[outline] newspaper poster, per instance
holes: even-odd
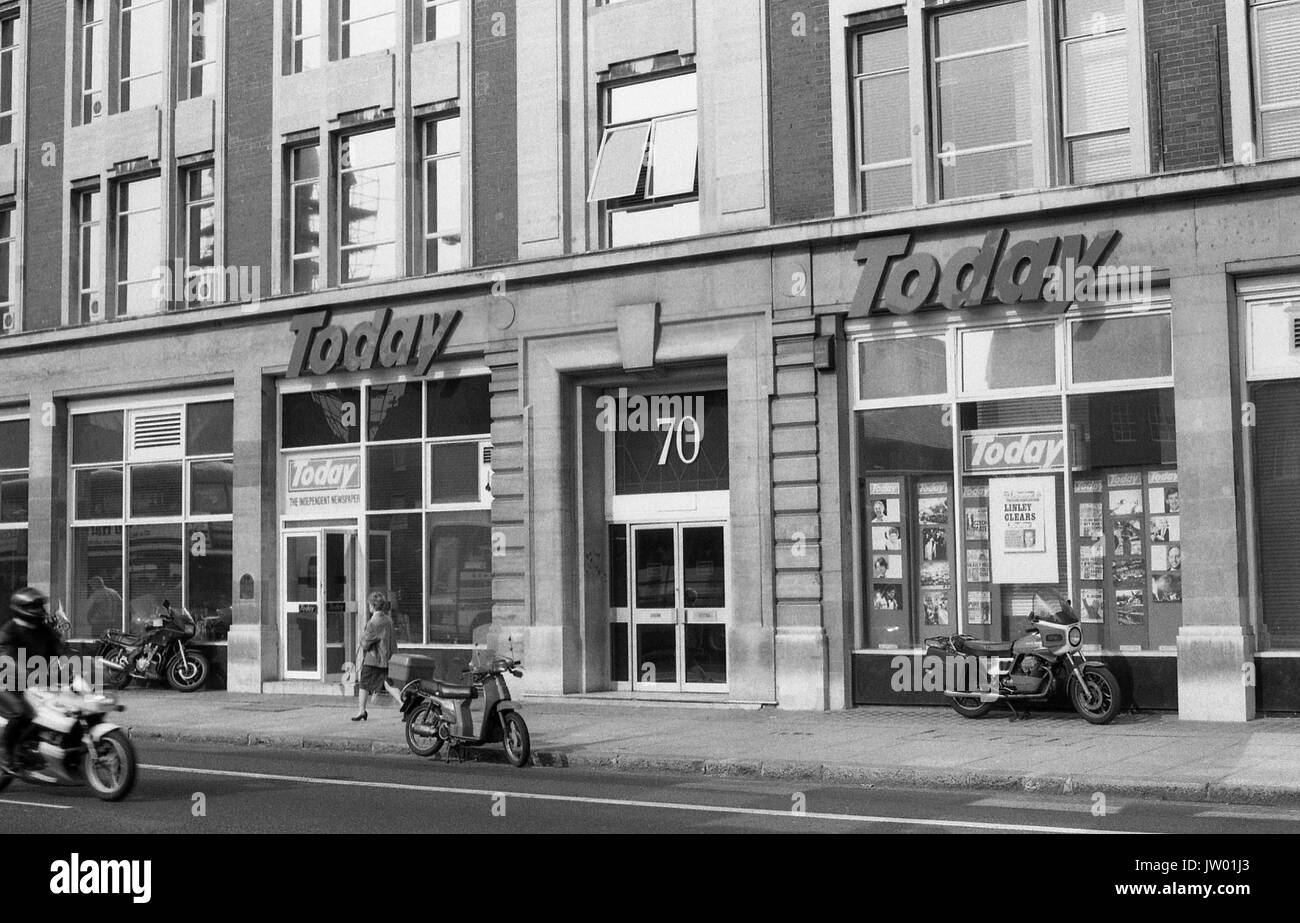
[[[1059,579],[1056,540],[1056,480],[1050,476],[993,478],[989,480],[991,562],[992,582],[1003,584],[1032,583],[1057,583]]]

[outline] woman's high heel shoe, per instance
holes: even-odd
[[[361,721],[366,721],[368,718],[368,712],[362,712],[362,713],[351,718],[350,720],[354,722]]]

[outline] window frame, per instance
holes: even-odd
[[[109,316],[106,282],[107,266],[107,194],[99,183],[73,188],[71,229],[74,236],[73,245],[72,288],[76,304],[71,306],[76,324],[91,324],[106,321]],[[98,318],[92,308],[98,302]],[[87,243],[91,244],[91,252],[87,254]]]
[[[110,0],[79,0],[77,9],[75,45],[76,49],[76,77],[78,105],[74,113],[74,125],[86,125],[104,118],[108,113],[108,100],[107,85],[110,54],[108,10]],[[88,11],[93,6],[95,13],[95,19],[87,19]]]
[[[464,17],[465,13],[463,0],[416,0],[420,5],[420,42],[427,42],[441,41],[460,38],[464,35],[465,29]],[[454,6],[458,8],[456,19],[457,26],[455,33],[444,35],[437,34],[436,29],[437,13],[440,7]],[[434,30],[434,35],[430,36],[431,25]]]
[[[111,279],[114,317],[143,316],[160,313],[165,310],[168,302],[166,298],[154,298],[153,310],[136,313],[126,311],[129,289],[152,281],[156,286],[163,277],[164,264],[167,259],[163,179],[157,171],[125,176],[110,184],[111,204],[111,237],[112,248]],[[158,259],[158,275],[138,279],[122,278],[119,271],[122,267],[123,225],[126,226],[128,243],[133,216],[151,213],[157,214],[158,235],[154,242]],[[131,186],[149,182],[157,182],[158,206],[147,208],[121,208],[122,197]],[[130,259],[129,248],[126,256]]]
[[[1266,10],[1294,6],[1300,14],[1300,0],[1247,0],[1247,18],[1248,64],[1250,72],[1251,127],[1255,161],[1285,160],[1300,157],[1300,140],[1296,144],[1296,150],[1271,157],[1264,151],[1262,123],[1264,112],[1300,110],[1300,93],[1285,102],[1269,104],[1264,103],[1262,67],[1259,60],[1259,13],[1262,8]]]
[[[337,38],[337,60],[348,60],[385,51],[393,52],[397,47],[398,0],[381,0],[389,5],[388,10],[377,13],[369,12],[362,15],[344,16],[343,5],[344,0],[330,0],[331,14]],[[359,53],[345,52],[345,48],[350,44],[350,31],[353,26],[373,22],[382,19],[391,19],[391,33],[389,45],[379,48],[373,48]],[[367,0],[372,4],[374,0]]]
[[[288,61],[285,71],[288,75],[306,73],[320,68],[327,58],[324,40],[324,35],[327,19],[322,6],[324,0],[288,0],[288,26],[289,40],[287,44]],[[303,31],[304,26],[299,13],[301,8],[310,8],[315,10],[315,31],[307,32]],[[307,51],[308,47],[314,47],[313,63],[307,64]]]
[[[25,83],[23,76],[25,61],[22,11],[18,6],[0,11],[0,25],[11,27],[12,41],[9,45],[0,44],[0,107],[6,94],[9,98],[9,107],[0,109],[0,144],[10,144],[25,134],[22,130],[24,117]]]
[[[463,155],[463,136],[464,122],[460,110],[450,110],[418,121],[420,152],[420,169],[418,186],[421,192],[420,203],[420,235],[421,245],[420,264],[426,274],[453,271],[465,268],[466,256],[465,161]],[[453,159],[457,161],[460,179],[457,188],[457,203],[460,220],[454,231],[431,230],[431,219],[437,219],[429,214],[429,172],[431,167]],[[455,236],[459,238],[460,258],[456,266],[446,267],[439,266],[430,267],[428,256],[430,243]],[[456,121],[457,148],[454,152],[429,154],[429,131],[436,132],[437,122]]]
[[[0,518],[0,531],[27,531],[30,524],[30,494],[29,492],[28,518],[22,521],[6,522]],[[11,468],[0,468],[0,478],[8,477],[16,475],[28,475],[30,490],[31,454],[29,443],[27,465],[23,467]],[[25,412],[0,412],[0,423],[26,422],[30,428],[30,415]]]
[[[193,99],[215,96],[220,82],[222,35],[219,0],[187,0],[187,15],[180,25],[183,41],[182,68],[184,77],[182,98]],[[195,38],[202,38],[204,57],[198,59],[194,57]],[[196,71],[203,86],[200,92],[195,93],[194,84]],[[193,30],[196,17],[201,24],[201,32],[196,36]],[[212,86],[207,86],[208,80],[204,78],[205,69],[210,69]]]
[[[908,39],[907,19],[896,17],[865,27],[857,28],[848,33],[853,66],[849,69],[851,84],[852,129],[851,134],[854,157],[856,202],[865,203],[864,184],[867,172],[908,166],[908,204],[899,208],[913,207],[915,203],[914,152],[911,147],[906,158],[868,163],[864,162],[866,152],[862,149],[861,140],[864,121],[862,110],[862,88],[868,80],[902,75],[909,78],[910,62],[905,62],[902,66],[883,70],[868,71],[863,67],[861,41],[864,36],[896,31],[903,32],[905,45]],[[909,84],[908,127],[907,133],[910,139],[911,96]],[[871,209],[872,213],[890,209]]]
[[[320,139],[285,146],[286,229],[287,233],[284,250],[288,261],[285,274],[286,291],[290,293],[304,292],[295,285],[297,264],[314,260],[316,268],[312,286],[305,292],[315,292],[324,289],[328,283],[325,277],[326,265],[322,257],[322,246],[324,239],[324,203],[323,196],[326,167]],[[296,207],[296,189],[315,185],[316,216],[317,226],[315,232],[316,246],[311,250],[299,252],[295,250],[298,234],[300,217]],[[314,175],[305,178],[297,176],[295,154],[300,150],[315,148],[317,168]]]
[[[161,13],[164,29],[167,22],[168,8],[164,0],[111,0],[117,12],[113,29],[114,37],[112,51],[114,67],[117,77],[115,91],[115,111],[121,113],[161,106],[166,96],[164,88],[166,55],[158,62],[158,70],[135,74],[130,72],[130,56],[123,51],[130,32],[126,21],[141,11],[157,7]],[[157,99],[142,104],[131,101],[133,83],[157,77]]]
[[[206,305],[215,304],[222,300],[217,284],[217,246],[219,238],[218,213],[216,190],[216,171],[214,162],[207,161],[187,165],[181,168],[180,198],[182,219],[181,240],[183,259],[186,306]],[[207,267],[190,264],[196,242],[193,238],[191,217],[196,210],[201,213],[204,208],[210,209],[211,219],[211,265]],[[208,195],[195,198],[191,195],[191,184],[196,174],[200,175],[205,172],[210,174],[210,191]],[[197,290],[208,292],[209,298],[191,298],[191,292]],[[209,277],[203,286],[196,286],[193,282],[205,274]]]
[[[332,226],[337,229],[336,241],[332,247],[331,261],[335,278],[340,287],[368,284],[400,278],[404,272],[399,244],[402,234],[401,225],[404,213],[397,190],[399,177],[398,133],[395,124],[390,124],[335,134],[330,162],[334,172],[330,186],[334,194]],[[344,186],[347,177],[355,173],[390,169],[394,195],[392,205],[393,237],[371,240],[365,243],[346,243],[345,211],[348,207]],[[382,163],[361,167],[342,165],[344,145],[354,138],[381,133],[388,133],[392,140],[388,159]],[[381,249],[387,246],[393,253],[393,273],[385,276],[371,276],[361,279],[348,279],[345,271],[347,254],[366,249]]]
[[[19,289],[20,280],[17,269],[21,236],[18,230],[19,218],[19,210],[16,202],[0,203],[0,215],[8,215],[9,230],[7,235],[0,236],[0,250],[7,250],[8,278],[4,280],[8,293],[8,298],[0,301],[0,337],[22,330],[22,301]]]

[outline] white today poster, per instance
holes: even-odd
[[[1002,584],[1046,583],[1054,584],[1060,581],[1056,541],[1056,513],[1055,478],[1050,476],[1019,477],[991,478],[988,484],[992,582]]]

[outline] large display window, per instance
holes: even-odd
[[[857,333],[852,344],[862,609],[861,643],[872,650],[920,647],[925,637],[962,632],[988,641],[1014,638],[1023,631],[1026,616],[1070,600],[1083,618],[1086,648],[1115,651],[1172,651],[1181,620],[1182,574],[1169,311],[1157,308],[1097,308],[1060,315],[1037,311],[1005,312],[982,323],[949,316],[929,324],[911,319],[874,325]]]
[[[129,406],[87,404],[71,408],[70,551],[69,616],[76,639],[98,638],[109,628],[131,630],[152,617],[164,601],[187,608],[196,621],[198,641],[225,642],[231,622],[233,590],[233,403],[228,397],[203,393]]]
[[[0,416],[0,600],[7,600],[14,591],[28,584],[28,501],[30,424],[28,418]]]
[[[362,523],[365,584],[360,595],[379,589],[389,597],[399,643],[406,645],[480,645],[492,618],[491,466],[489,376],[467,375],[426,381],[361,384],[353,387],[288,389],[281,395],[282,521],[287,529],[312,521],[337,523],[342,520]]]

